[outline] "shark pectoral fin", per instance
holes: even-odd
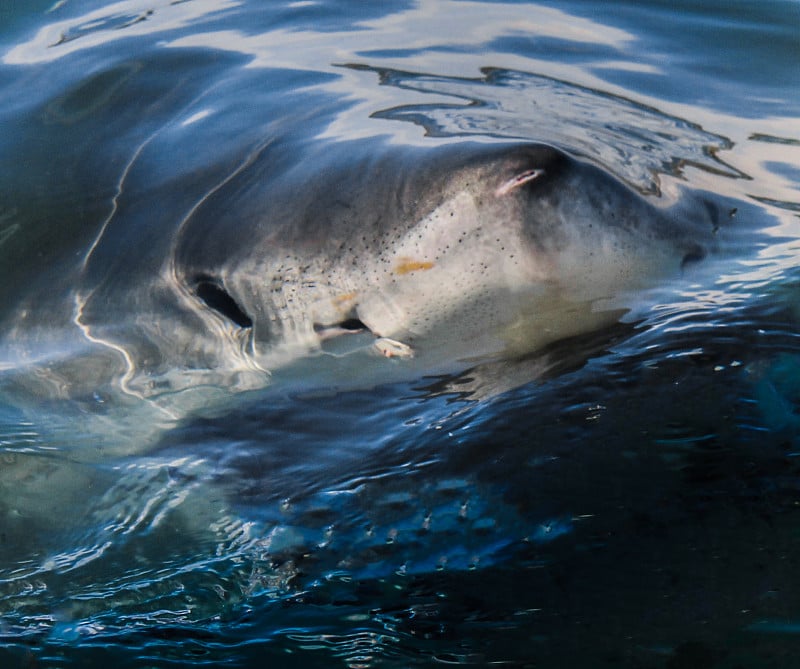
[[[404,343],[388,338],[383,337],[376,340],[373,345],[376,350],[386,357],[391,358],[411,358],[415,355],[413,349]]]

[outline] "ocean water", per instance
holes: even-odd
[[[796,0],[643,2],[511,2],[438,0],[362,2],[223,0],[33,0],[0,3],[0,662],[3,667],[424,667],[437,665],[667,669],[795,666],[800,649],[800,78],[800,5]],[[502,361],[451,360],[448,369],[374,357],[312,355],[271,373],[209,374],[167,408],[181,415],[168,421],[141,398],[144,387],[185,383],[193,371],[128,346],[129,336],[169,309],[149,286],[187,220],[202,253],[221,256],[269,238],[268,221],[350,205],[348,184],[375,195],[374,209],[392,206],[362,164],[400,156],[409,173],[438,152],[511,142],[547,143],[600,168],[670,216],[704,217],[713,223],[714,249],[695,267],[647,288],[618,320]],[[157,329],[159,342],[178,341],[189,358],[196,343],[181,329]]]

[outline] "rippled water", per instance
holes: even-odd
[[[800,556],[800,275],[796,264],[800,249],[800,6],[793,0],[757,2],[332,2],[32,0],[0,7],[0,325],[0,657],[4,667],[250,666],[401,667],[446,664],[558,667],[790,667],[800,649],[797,567]],[[643,290],[626,316],[516,358],[435,366],[363,355],[314,356],[271,372],[224,373],[211,364],[204,378],[131,343],[131,331],[149,331],[156,342],[184,342],[185,330],[152,327],[153,317],[171,307],[148,286],[178,234],[190,229],[203,253],[221,255],[270,235],[260,222],[340,206],[353,188],[377,188],[358,166],[395,159],[411,173],[437,152],[467,143],[545,142],[602,168],[672,215],[711,219],[718,244],[700,266]],[[181,397],[156,411],[139,397],[158,397]]]

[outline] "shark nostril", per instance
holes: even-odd
[[[684,256],[681,263],[681,269],[683,270],[702,261],[706,256],[706,250],[699,246],[695,246],[688,251]]]

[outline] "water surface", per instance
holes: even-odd
[[[718,219],[720,248],[701,270],[648,292],[636,317],[578,340],[554,343],[543,355],[500,368],[357,385],[321,381],[305,368],[287,370],[265,388],[246,391],[214,413],[199,410],[134,451],[112,447],[147,422],[135,410],[110,413],[106,434],[83,434],[79,417],[108,399],[99,391],[55,405],[47,400],[0,404],[0,655],[5,666],[284,666],[401,667],[446,664],[557,667],[788,667],[800,650],[797,581],[800,426],[799,254],[800,250],[800,6],[793,0],[758,2],[322,2],[63,0],[0,7],[0,315],[5,343],[31,295],[52,297],[51,323],[72,322],[75,306],[70,292],[83,271],[100,287],[89,304],[94,314],[121,307],[104,299],[115,285],[151,274],[168,234],[235,173],[246,186],[226,217],[258,217],[271,180],[288,174],[300,184],[322,164],[345,167],[370,156],[464,142],[545,141],[605,169],[660,206],[710,209]],[[40,329],[22,355],[1,343],[0,373],[25,376],[25,362],[69,351],[77,342]]]

